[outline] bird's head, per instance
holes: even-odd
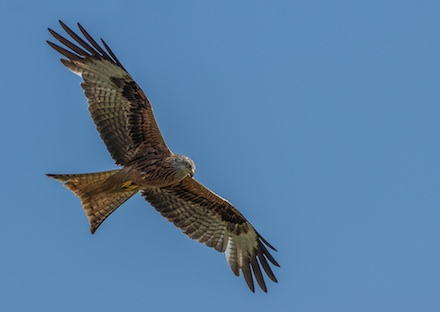
[[[184,178],[189,175],[191,177],[194,175],[196,167],[193,161],[193,160],[186,156],[180,155],[174,155],[172,160],[173,166],[183,177]]]

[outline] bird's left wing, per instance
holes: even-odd
[[[275,250],[267,241],[262,238],[240,212],[227,201],[211,191],[192,178],[187,176],[179,185],[169,187],[143,190],[142,194],[150,204],[166,218],[190,237],[215,249],[220,252],[225,252],[227,261],[235,275],[239,275],[241,270],[250,289],[254,291],[252,272],[260,287],[266,292],[267,290],[260,265],[262,266],[267,275],[272,281],[277,282],[267,260],[276,266],[280,266],[269,252],[266,246]]]

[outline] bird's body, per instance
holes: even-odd
[[[50,46],[67,58],[61,60],[64,65],[84,79],[81,85],[88,100],[89,110],[99,132],[111,155],[120,169],[103,172],[80,174],[48,174],[48,176],[60,181],[80,198],[84,210],[89,220],[92,234],[108,216],[123,203],[139,191],[152,206],[171,222],[183,230],[186,235],[221,252],[225,252],[227,261],[237,276],[242,271],[250,290],[254,291],[252,273],[262,289],[267,291],[260,265],[272,281],[277,281],[267,261],[278,267],[278,264],[265,247],[274,248],[260,236],[242,214],[226,200],[209,190],[194,179],[195,163],[186,156],[175,154],[168,148],[158,128],[150,102],[104,41],[105,50],[78,24],[79,28],[87,41],[81,38],[64,24],[60,22],[65,31],[75,40],[74,44],[49,28],[50,33],[69,50],[48,41]]]
[[[121,176],[122,180],[127,180],[131,181],[138,186],[140,190],[151,188],[158,188],[175,185],[188,176],[193,177],[195,170],[195,163],[189,158],[182,155],[174,154],[170,156],[162,159],[148,157],[150,156],[141,155],[135,158],[133,164],[127,164],[121,171]]]

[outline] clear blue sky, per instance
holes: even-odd
[[[0,311],[199,311],[370,311],[440,311],[440,145],[440,1],[136,1],[77,1],[10,1],[0,9],[1,120],[0,129],[2,171],[0,205]],[[273,254],[282,266],[274,269],[280,283],[267,281],[269,292],[250,293],[242,277],[235,278],[223,255],[189,239],[137,195],[115,212],[92,237],[78,199],[57,182],[47,178],[44,173],[76,173],[106,170],[116,168],[90,118],[78,78],[61,65],[59,55],[44,43],[50,36],[47,27],[62,31],[56,20],[61,19],[73,28],[78,20],[94,37],[103,37],[150,98],[165,139],[174,152],[190,156],[198,165],[195,178],[232,202],[280,252]]]

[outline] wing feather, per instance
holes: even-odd
[[[163,188],[142,190],[142,194],[150,204],[166,218],[190,237],[215,249],[220,252],[224,252],[228,263],[235,275],[239,276],[241,270],[249,288],[254,291],[253,276],[259,285],[266,293],[267,289],[260,266],[271,280],[277,282],[272,270],[268,264],[267,259],[275,266],[280,266],[266,248],[265,244],[270,248],[275,249],[261,237],[239,211],[227,201],[211,191],[195,180],[189,177],[177,185]]]
[[[266,292],[267,292],[267,288],[261,271],[260,267],[258,264],[256,257],[252,257],[251,260],[251,265],[253,273],[261,289],[262,289]]]
[[[138,155],[146,151],[165,157],[171,155],[171,151],[167,147],[156,122],[150,102],[144,93],[125,69],[106,43],[102,41],[105,49],[100,46],[80,24],[77,24],[86,41],[60,21],[61,26],[74,41],[72,42],[51,29],[49,31],[65,48],[49,41],[48,44],[67,59],[62,59],[62,63],[72,71],[82,77],[84,81],[81,85],[88,100],[89,110],[98,130],[112,157],[120,165],[126,165]]]

